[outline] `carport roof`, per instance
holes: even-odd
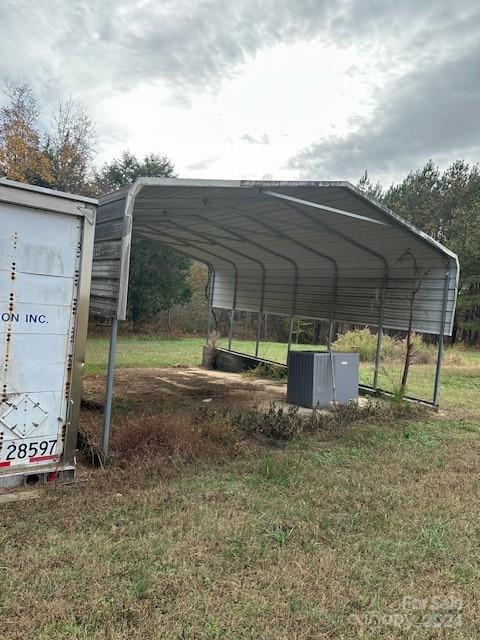
[[[153,240],[209,265],[213,273],[213,307],[293,315],[406,330],[409,324],[411,293],[419,286],[414,302],[413,329],[424,332],[451,334],[457,293],[459,267],[456,255],[385,207],[374,201],[348,182],[302,181],[195,180],[170,178],[139,178],[135,183],[100,199],[97,217],[91,308],[95,314],[122,319],[126,317],[129,265],[132,236]]]

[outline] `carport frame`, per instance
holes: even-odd
[[[211,187],[220,186],[249,187],[270,198],[281,199],[286,206],[328,233],[337,237],[380,261],[383,267],[383,272],[377,324],[378,330],[375,357],[373,385],[362,385],[361,390],[366,393],[389,394],[378,387],[378,380],[389,278],[389,263],[385,256],[298,207],[310,207],[328,212],[390,227],[398,226],[408,230],[425,243],[435,247],[456,261],[456,283],[452,279],[451,263],[444,257],[446,268],[440,317],[433,397],[432,401],[409,396],[408,398],[438,408],[438,402],[446,318],[449,310],[449,295],[452,290],[452,281],[455,285],[454,296],[458,287],[458,260],[455,255],[417,229],[377,203],[373,203],[376,209],[388,215],[388,222],[369,217],[278,192],[272,189],[294,186],[329,186],[347,188],[355,192],[359,198],[372,205],[371,200],[347,183],[334,182],[315,183],[207,181],[141,178],[127,191],[122,242],[122,277],[128,278],[128,269],[123,268],[129,261],[133,210],[136,197],[144,186],[174,186],[178,183],[184,186],[202,186]],[[211,272],[210,285],[209,318],[214,307],[213,293],[216,275],[215,262],[219,260],[231,265],[234,273],[233,296],[230,311],[228,350],[231,351],[240,272],[234,261],[201,247],[191,239],[170,234],[166,231],[154,228],[155,240],[161,243],[160,234],[172,240],[163,243],[177,251],[207,264]],[[222,205],[215,210],[237,213],[274,233],[276,237],[283,238],[313,254],[328,260],[334,267],[330,308],[328,347],[332,346],[339,276],[339,268],[335,259],[306,245],[282,230],[278,231],[264,221],[256,219],[245,211]],[[258,309],[258,322],[254,357],[258,357],[265,300],[266,266],[260,258],[221,243],[216,236],[211,237],[196,230],[195,235],[206,240],[207,245],[217,245],[231,254],[236,254],[258,265],[261,270],[261,285]],[[113,321],[110,344],[104,431],[109,434],[106,424],[110,422],[118,315]],[[292,325],[297,308],[298,264],[290,257],[284,256],[249,237],[248,242],[266,252],[290,263],[294,268],[294,283],[291,308],[288,351],[291,347]],[[211,263],[205,256],[201,258],[181,249],[178,245],[211,255],[214,259]],[[118,309],[126,307],[125,289],[120,282],[118,301]],[[164,220],[178,230],[191,233],[189,229],[175,221]],[[218,227],[241,238],[238,231],[216,221]],[[103,440],[105,455],[108,449],[108,435]],[[210,209],[208,198],[203,198],[203,206]],[[452,313],[455,305],[454,297]],[[201,216],[194,214],[201,220]]]

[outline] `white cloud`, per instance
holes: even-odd
[[[206,174],[217,177],[262,177],[266,172],[276,177],[354,178],[366,167],[373,175],[395,177],[434,154],[440,159],[465,155],[474,159],[479,147],[477,82],[479,13],[475,0],[441,0],[420,4],[417,0],[366,2],[359,0],[206,0],[71,0],[4,0],[0,5],[0,58],[5,79],[31,83],[47,114],[56,100],[70,96],[85,102],[98,124],[99,162],[128,149],[140,155],[151,151],[169,154],[181,175]]]

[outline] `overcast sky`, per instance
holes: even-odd
[[[364,170],[387,185],[431,158],[443,166],[458,158],[480,161],[480,4],[479,0],[191,0],[0,0],[0,71],[6,80],[30,83],[39,98],[46,119],[56,101],[70,96],[86,105],[97,125],[99,164],[128,149],[137,154],[160,152],[171,156],[181,177],[223,178],[348,179],[356,182]]]

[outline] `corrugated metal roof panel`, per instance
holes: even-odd
[[[377,325],[384,305],[384,327],[407,329],[409,316],[409,298],[419,278],[422,282],[415,300],[414,330],[429,333],[451,333],[457,292],[458,260],[454,254],[346,182],[312,182],[226,181],[141,178],[135,184],[101,200],[98,212],[93,289],[97,292],[92,301],[92,311],[101,314],[125,318],[131,234],[152,239],[210,265],[215,272],[213,298],[214,307],[230,308],[234,302],[236,310],[259,311],[289,315],[293,314],[329,319],[332,309],[337,320],[351,323]],[[442,327],[444,297],[446,301],[446,321]],[[418,268],[415,276],[414,259]]]

